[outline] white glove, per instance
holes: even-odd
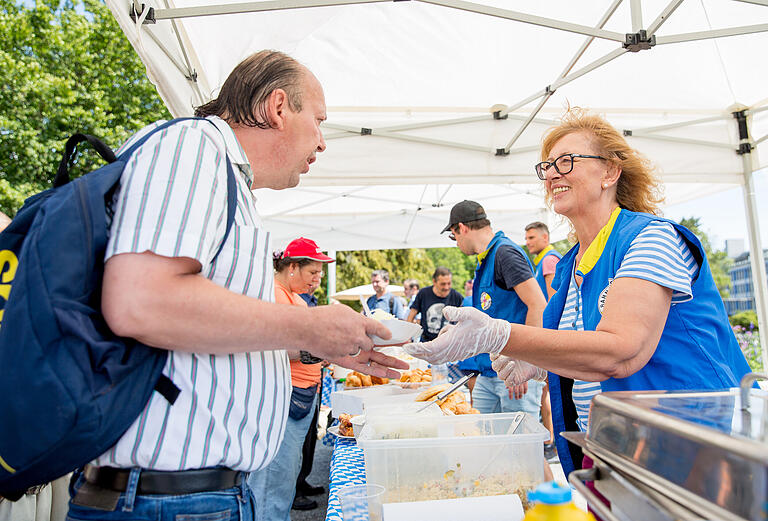
[[[503,380],[506,386],[511,388],[520,385],[530,380],[543,381],[547,378],[547,371],[522,360],[517,360],[505,355],[491,355],[492,367],[497,373],[498,377]]]
[[[449,322],[457,322],[452,326],[446,326],[439,336],[430,342],[405,344],[403,347],[407,353],[417,358],[423,359],[432,364],[439,364],[458,361],[483,353],[499,353],[504,347],[509,339],[511,327],[509,322],[499,319],[495,319],[472,307],[460,307],[446,306],[443,310],[443,315]]]

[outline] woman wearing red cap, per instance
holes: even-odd
[[[290,512],[294,497],[297,477],[301,466],[302,446],[313,415],[318,385],[321,379],[321,362],[307,353],[289,350],[292,386],[291,400],[284,438],[276,457],[267,468],[250,474],[249,483],[255,497],[256,520],[290,521]],[[304,238],[298,238],[289,243],[283,252],[276,253],[274,257],[275,279],[275,303],[307,307],[306,302],[300,297],[300,293],[311,293],[319,286],[324,263],[335,262],[332,258],[324,255],[314,241]]]

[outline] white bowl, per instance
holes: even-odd
[[[381,324],[388,328],[392,334],[391,339],[385,340],[375,335],[371,336],[375,346],[384,346],[404,343],[410,341],[413,337],[421,334],[422,328],[420,325],[402,320],[397,319],[381,320]]]

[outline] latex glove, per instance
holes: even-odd
[[[547,371],[543,369],[524,361],[515,359],[505,355],[491,355],[492,367],[497,373],[498,377],[503,380],[505,384],[509,389],[520,385],[530,380],[543,381],[547,378]]]
[[[492,318],[486,314],[472,307],[460,307],[446,306],[443,310],[443,315],[449,322],[456,322],[456,325],[446,326],[438,337],[430,342],[405,344],[403,348],[410,355],[427,361],[432,364],[439,364],[458,361],[483,353],[499,353],[505,346],[509,338],[511,327],[507,321]]]
[[[507,387],[510,400],[518,400],[522,398],[527,393],[528,389],[528,384],[526,381],[525,383],[511,387]]]

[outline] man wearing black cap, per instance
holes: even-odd
[[[502,318],[510,322],[541,327],[543,310],[546,306],[546,300],[533,274],[533,268],[524,251],[501,231],[494,233],[484,210],[477,202],[465,200],[452,207],[448,224],[442,232],[450,231],[450,237],[465,255],[477,255],[478,263],[475,273],[472,300],[472,306],[495,318]],[[472,394],[473,406],[484,413],[523,411],[530,413],[535,417],[539,415],[542,386],[541,382],[530,382],[508,391],[491,366],[489,355],[481,354],[469,360],[481,373],[476,382]]]

